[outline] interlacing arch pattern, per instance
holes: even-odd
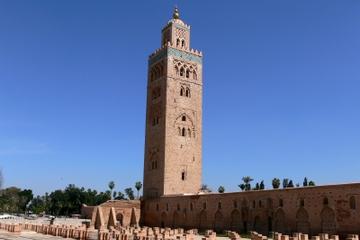
[[[184,96],[190,98],[191,96],[190,92],[190,88],[187,86],[181,86],[180,91],[180,96]]]
[[[160,62],[156,64],[151,68],[150,75],[150,80],[153,81],[163,76],[164,76],[165,72],[164,74],[164,66],[163,62]]]
[[[158,155],[159,149],[154,149],[150,152],[149,157],[149,168],[150,170],[154,170],[158,168]]]
[[[188,115],[184,114],[181,114],[177,119],[175,123],[176,128],[177,126],[178,135],[182,137],[193,138],[195,138],[195,131],[193,122]]]
[[[192,64],[183,62],[182,61],[174,60],[174,64],[175,72],[176,76],[183,78],[195,80],[197,80],[197,68],[196,64]]]

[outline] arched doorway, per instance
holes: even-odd
[[[232,211],[231,216],[231,221],[230,226],[231,230],[236,231],[240,231],[241,229],[241,217],[240,212],[236,209]]]
[[[279,209],[276,213],[275,215],[274,230],[277,232],[282,233],[286,233],[286,228],[285,211],[284,213],[283,209]]]
[[[309,234],[310,232],[310,227],[309,216],[306,210],[303,207],[299,209],[296,215],[296,220],[297,232],[303,233],[305,234]]]
[[[224,230],[224,219],[223,214],[219,211],[218,210],[215,214],[214,226],[214,230],[217,232],[220,232]]]
[[[123,226],[123,214],[119,213],[116,215],[116,217],[117,223],[121,226]]]
[[[336,233],[336,225],[335,212],[329,207],[324,207],[321,213],[321,220],[322,232],[325,233],[332,234]]]
[[[199,215],[199,229],[201,230],[205,230],[207,227],[207,214],[205,210],[202,210]]]

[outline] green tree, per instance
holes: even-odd
[[[208,187],[208,185],[207,184],[202,184],[200,190],[202,192],[208,193],[213,191]]]
[[[260,186],[258,182],[257,182],[255,186],[254,190],[260,190]]]
[[[244,191],[246,187],[244,183],[238,185],[241,190]]]
[[[137,199],[139,199],[139,193],[142,187],[142,183],[139,181],[135,183],[135,187],[137,191]]]
[[[280,179],[278,178],[274,178],[272,181],[272,185],[274,189],[278,189],[280,186]]]
[[[32,190],[28,189],[24,189],[26,190],[23,190],[18,193],[19,199],[19,206],[18,206],[20,211],[25,212],[28,205],[31,201],[33,198],[33,194]]]
[[[124,190],[126,195],[129,200],[134,200],[135,199],[133,189],[131,188],[127,188]]]
[[[246,176],[242,178],[243,183],[245,186],[245,191],[247,191],[251,190],[251,183],[253,180],[250,176]]]
[[[108,184],[108,185],[110,192],[110,196],[112,196],[112,193],[115,187],[115,182],[114,181],[110,181]]]
[[[265,188],[265,185],[263,179],[260,183],[259,189],[262,190],[266,189]]]
[[[114,199],[119,200],[125,200],[126,199],[124,194],[123,193],[119,191],[116,198]]]
[[[219,186],[218,191],[220,193],[224,193],[225,191],[225,190],[224,186]]]
[[[293,182],[294,181],[290,180],[287,186],[289,188],[293,188],[294,186]]]
[[[286,179],[283,179],[283,184],[282,182],[283,188],[287,188],[289,183],[289,179],[288,178],[284,178]]]
[[[305,187],[308,186],[308,181],[307,177],[305,177],[303,183],[304,188]]]
[[[308,187],[309,186],[316,186],[314,181],[309,181]]]

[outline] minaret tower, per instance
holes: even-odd
[[[176,7],[172,18],[162,30],[161,48],[150,55],[148,63],[147,105],[146,120],[146,131],[144,165],[144,198],[152,198],[166,195],[181,194],[193,194],[199,191],[201,184],[202,160],[202,53],[190,48],[190,26],[185,24],[180,18],[178,9]]]

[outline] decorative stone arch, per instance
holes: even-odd
[[[202,210],[199,214],[198,221],[199,219],[198,223],[199,221],[199,229],[202,230],[206,230],[208,226],[207,221],[207,214],[206,210]]]
[[[304,207],[302,207],[297,211],[296,218],[296,222],[297,232],[303,233],[305,234],[309,234],[310,232],[310,226],[309,217],[308,213]]]
[[[284,210],[281,208],[280,208],[276,211],[275,215],[274,224],[274,231],[281,233],[286,233],[286,219]]]
[[[241,216],[240,212],[236,209],[231,212],[231,219],[230,226],[231,230],[236,231],[240,231],[241,229]]]
[[[186,120],[185,122],[192,127],[194,126],[194,123],[192,119],[188,114],[184,113],[180,114],[176,119],[174,125],[176,125],[178,123],[184,124],[184,120],[183,122],[182,120],[185,115]],[[188,124],[189,123],[191,124]]]
[[[327,206],[325,206],[321,212],[320,217],[321,215],[321,224],[322,232],[325,233],[331,234],[335,234],[337,229],[336,226],[336,216],[334,210]]]
[[[220,210],[219,210],[215,213],[214,220],[214,229],[216,232],[220,232],[224,230],[224,217]]]
[[[123,222],[124,218],[122,213],[117,213],[116,217],[117,223],[121,226],[123,226],[124,223]]]

